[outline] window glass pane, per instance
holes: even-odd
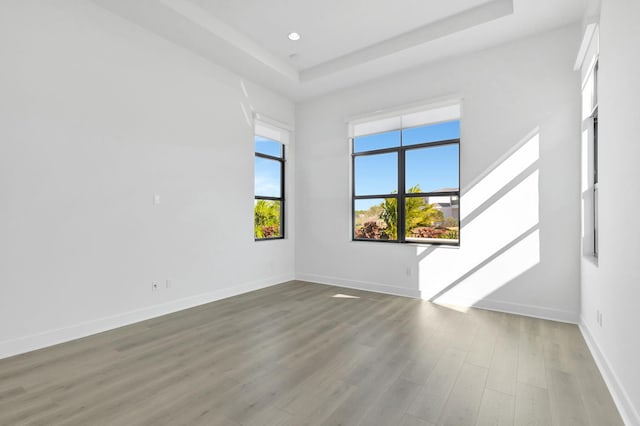
[[[593,77],[593,88],[592,107],[594,108],[599,105],[598,104],[598,95],[599,71],[599,67],[598,63],[596,63],[593,72],[594,76]]]
[[[255,157],[255,186],[254,188],[256,196],[281,197],[281,162],[276,160],[272,160],[259,157]]]
[[[592,112],[594,106],[595,90],[595,79],[592,71],[589,76],[585,86],[582,92],[582,118],[583,120],[590,116]]]
[[[460,124],[459,120],[412,128],[404,129],[402,132],[402,144],[403,146],[433,142],[460,138]]]
[[[280,201],[266,200],[255,200],[254,209],[254,234],[256,239],[265,238],[276,238],[282,236],[281,231],[282,226],[281,222],[282,214]]]
[[[400,147],[400,131],[398,130],[394,131],[353,138],[354,140],[354,152],[356,153],[366,151],[395,147]]]
[[[459,145],[457,144],[444,145],[408,150],[406,151],[405,164],[406,172],[405,177],[406,181],[406,190],[408,193],[423,192],[442,192],[450,190],[458,190],[459,184]]]
[[[430,197],[409,197],[405,199],[405,208],[406,238],[413,240],[436,240],[444,242],[457,242],[459,239],[459,196],[432,196]]]
[[[397,181],[398,177],[397,172],[398,163],[397,158],[398,153],[390,153],[373,155],[359,156],[355,158],[355,168],[354,172],[355,186],[355,195],[366,195],[389,194],[397,191]]]
[[[594,184],[597,184],[599,179],[598,172],[599,165],[598,161],[599,159],[598,157],[599,153],[598,148],[599,126],[598,121],[598,117],[597,112],[593,119],[593,178]]]
[[[378,198],[374,199],[363,199],[355,200],[354,217],[354,238],[359,239],[384,240],[397,240],[397,199],[393,198]]]
[[[283,145],[281,143],[264,138],[259,136],[255,136],[255,152],[277,157],[282,158],[282,149]]]

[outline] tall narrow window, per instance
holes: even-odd
[[[285,161],[285,149],[283,144],[279,142],[260,135],[255,135],[255,170],[254,189],[255,193],[254,208],[254,236],[256,240],[280,239],[284,238],[284,214],[285,192],[284,183]]]
[[[599,241],[598,234],[598,63],[596,61],[593,72],[593,79],[592,114],[593,150],[593,216],[594,222],[593,231],[594,235],[593,244],[593,250],[594,256],[598,257],[598,245]]]
[[[439,244],[458,244],[460,231],[459,218],[459,155],[460,133],[459,105],[372,121],[353,126],[352,151],[352,208],[353,240],[361,240],[395,242],[425,242]]]
[[[597,260],[599,253],[599,204],[600,192],[599,183],[602,177],[599,171],[600,138],[599,131],[600,126],[599,115],[599,99],[598,87],[600,78],[599,55],[600,34],[598,22],[593,22],[586,25],[574,69],[580,71],[582,100],[581,123],[581,184],[580,188],[581,202],[581,223],[582,227],[581,250],[583,257],[597,265]]]

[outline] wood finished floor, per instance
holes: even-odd
[[[420,426],[437,425],[619,425],[623,424],[577,326],[475,309],[463,313],[422,301],[336,287],[294,281],[31,353],[0,360],[0,425],[28,424],[41,425],[385,425]]]

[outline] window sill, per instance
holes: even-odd
[[[447,248],[460,249],[460,243],[458,242],[454,243],[440,242],[435,239],[431,241],[410,241],[399,243],[395,241],[385,240],[373,240],[355,239],[351,239],[350,242],[353,243],[358,243],[381,244],[402,246],[421,247],[426,247]]]
[[[433,242],[421,241],[409,241],[403,244],[415,247],[429,247],[444,248],[459,249],[460,247],[460,242],[454,243]]]

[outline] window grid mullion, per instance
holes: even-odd
[[[282,157],[280,161],[281,170],[280,179],[280,194],[281,198],[280,205],[280,235],[283,239],[285,235],[285,174],[285,146],[283,143],[281,146],[281,155]]]
[[[360,156],[375,155],[396,152],[400,150],[410,150],[417,149],[440,146],[444,145],[459,144],[460,138],[450,139],[439,141],[427,142],[419,144],[415,144],[406,146],[401,146],[377,149],[365,151],[355,152],[355,145],[356,144],[352,143],[352,156]],[[402,134],[400,137],[402,141]]]
[[[398,198],[399,194],[395,193],[391,193],[393,194],[386,194],[366,195],[354,196],[353,198],[354,200],[375,199],[397,198]]]
[[[405,194],[405,198],[421,198],[425,197],[446,196],[459,196],[459,191],[452,191],[450,192],[429,192],[413,193],[409,193]]]
[[[353,154],[351,157],[351,183],[352,187],[351,189],[352,199],[351,220],[352,224],[351,231],[351,235],[352,239],[355,239],[356,233],[355,205],[356,200],[355,195],[356,197],[355,186],[355,158],[356,158]],[[355,138],[352,138],[352,153],[354,152],[355,146]]]
[[[279,157],[271,155],[258,152],[254,152],[255,156],[258,157],[266,159],[268,159],[276,161],[283,161],[284,159],[283,157]]]
[[[398,222],[396,226],[398,231],[397,242],[405,242],[406,227],[405,214],[405,194],[406,190],[405,185],[406,176],[405,173],[405,157],[406,149],[403,149],[403,133],[401,130],[400,135],[400,146],[398,154],[398,193],[399,195],[397,205],[397,214]]]

